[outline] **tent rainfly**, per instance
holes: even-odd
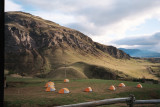
[[[69,89],[65,88],[61,88],[63,89],[60,89],[58,93],[62,94],[69,93],[70,93]]]
[[[121,83],[117,86],[121,87],[125,87],[125,84],[123,83]]]
[[[109,90],[115,91],[113,90],[115,90],[115,86],[113,85],[112,84],[109,88]]]
[[[135,87],[139,88],[143,88],[141,84],[137,84],[137,86]]]
[[[55,86],[54,82],[49,81],[49,82],[46,83],[45,87],[53,87],[51,86],[55,87]]]
[[[83,91],[88,92],[92,92],[93,91],[91,87],[88,87]]]
[[[64,79],[65,84],[66,83],[69,82],[69,79]]]
[[[56,90],[55,87],[51,86],[52,87],[47,87],[45,91],[50,92],[51,91],[55,91]]]

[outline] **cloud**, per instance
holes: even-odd
[[[58,24],[63,25],[65,25],[69,23],[73,23],[77,21],[76,20],[75,17],[71,15],[67,15],[60,13],[53,14],[49,12],[44,12],[34,11],[30,11],[31,14],[42,17],[44,19],[51,20],[55,22],[58,22]]]
[[[150,36],[135,37],[121,39],[121,40],[114,41],[114,43],[118,44],[119,45],[155,45],[159,43],[160,43],[159,39],[160,41],[160,32],[159,32],[155,34]]]
[[[22,6],[17,4],[12,1],[14,0],[5,0],[5,11],[22,11],[23,10]]]
[[[106,33],[107,31],[111,32],[106,34],[119,34],[117,33],[123,34],[129,29],[134,26],[140,25],[141,24],[145,22],[145,20],[151,18],[160,14],[160,1],[158,0],[150,1],[152,0],[135,0],[131,2],[127,0],[103,0],[99,1],[95,0],[66,0],[62,2],[61,0],[53,0],[55,1],[49,0],[22,0],[20,1],[24,4],[32,5],[33,6],[39,10],[47,12],[51,14],[55,14],[60,13],[66,16],[68,15],[71,16],[71,15],[75,18],[77,22],[69,23],[65,24],[69,27],[81,26],[85,26],[86,22],[88,24],[85,28],[85,29],[80,27],[76,30],[79,30],[85,33],[88,28],[87,33],[97,34],[98,35],[101,33]],[[81,20],[82,16],[85,20]],[[60,21],[63,22],[63,19]],[[114,31],[116,28],[116,32]],[[94,25],[95,27],[92,26]],[[94,29],[96,28],[97,30]]]
[[[42,0],[22,0],[20,1],[24,4],[34,5],[34,7],[37,7],[35,8],[40,9],[46,11],[46,10],[49,11],[57,11],[57,10],[62,12],[63,11],[65,13],[75,13],[80,10],[88,7],[92,7],[103,6],[101,5],[105,6],[109,6],[107,5],[111,3],[111,1],[109,0],[101,0],[101,2],[97,2],[97,0],[67,0],[63,1],[59,0],[44,0],[46,1]]]
[[[132,36],[132,40],[130,40],[130,42],[123,40],[123,43],[121,40],[121,45],[126,42],[126,46],[133,47],[147,47],[151,46],[157,47],[159,43],[155,42],[158,41],[153,38],[152,38],[141,35],[140,35],[139,39],[133,38],[136,35],[127,35],[126,32],[129,31],[135,31],[139,29],[138,26],[139,26],[146,23],[146,21],[153,18],[160,21],[160,0],[131,0],[133,1],[125,0],[98,0],[100,1],[94,0],[40,0],[19,0],[20,5],[17,4],[12,1],[14,0],[6,0],[6,10],[22,10],[22,7],[29,10],[24,10],[34,15],[37,15],[43,18],[60,24],[64,26],[72,28],[80,31],[85,34],[89,36],[95,41],[105,44],[110,44],[112,40],[119,40],[125,38],[129,38],[127,37]],[[148,29],[149,33],[147,32],[149,34],[153,33],[151,29]],[[33,8],[34,12],[28,9],[29,7]],[[153,39],[153,40],[146,39],[148,38]],[[146,38],[144,41],[143,42],[143,38]],[[11,9],[13,7],[16,9]],[[119,43],[120,44],[120,40]]]
[[[157,33],[149,36],[134,37],[128,38],[124,38],[119,40],[113,41],[114,44],[119,47],[128,48],[134,48],[151,50],[158,51],[160,52],[159,45],[160,47],[160,32]]]

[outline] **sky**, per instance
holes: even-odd
[[[112,45],[118,48],[137,49],[149,50],[153,51],[160,52],[160,0],[103,0],[5,0],[5,12],[10,11],[21,11],[29,13],[57,23],[63,26],[78,30],[88,36],[93,40],[102,44],[108,45]]]

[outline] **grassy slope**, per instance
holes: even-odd
[[[77,71],[78,72],[82,72],[84,73],[86,69],[84,68],[89,65],[93,65],[102,67],[110,69],[111,72],[113,72],[116,70],[118,70],[120,72],[117,74],[123,77],[125,76],[120,73],[121,72],[129,76],[129,77],[138,78],[144,78],[142,77],[153,79],[158,79],[157,77],[151,74],[147,71],[146,66],[159,65],[160,65],[160,64],[155,64],[148,62],[144,60],[134,59],[127,60],[123,59],[117,59],[112,57],[107,54],[101,53],[101,56],[96,56],[96,57],[90,54],[86,54],[82,52],[77,51],[72,49],[67,49],[63,51],[61,49],[57,49],[57,50],[53,52],[48,50],[48,52],[46,56],[45,56],[52,66],[51,65],[51,70],[55,70],[59,67],[62,67],[64,68],[65,62],[68,68],[69,67]],[[61,68],[61,71],[65,72],[65,69],[63,69]],[[86,77],[83,74],[82,73],[82,78]],[[82,62],[85,64],[76,63],[78,62]],[[53,53],[55,54],[51,54],[51,52]],[[61,72],[56,72],[59,73]],[[82,54],[79,54],[80,53]]]
[[[48,106],[61,105],[76,103],[91,101],[104,99],[113,98],[127,97],[131,94],[134,94],[137,100],[140,99],[160,99],[160,85],[142,83],[143,89],[139,89],[135,87],[137,84],[137,82],[118,81],[114,80],[110,80],[90,79],[76,79],[72,80],[71,79],[69,83],[63,83],[63,80],[57,80],[50,78],[51,80],[55,82],[55,86],[57,90],[54,92],[45,92],[44,84],[48,81],[48,79],[30,78],[14,78],[8,77],[7,80],[9,86],[8,88],[4,90],[4,98],[5,104],[9,106],[13,106],[13,105],[17,107],[21,105],[26,106],[39,106],[44,107]],[[108,90],[109,86],[113,84],[113,85],[117,86],[117,85],[122,82],[127,85],[125,86],[127,87],[123,88],[116,87],[116,91],[112,91]],[[58,94],[58,90],[65,87],[69,89],[71,93],[69,94]],[[83,92],[84,89],[89,86],[93,87],[93,92],[89,93],[87,93]]]

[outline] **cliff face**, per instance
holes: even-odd
[[[11,50],[31,49],[50,48],[55,46],[63,46],[63,43],[65,43],[71,47],[76,48],[85,49],[94,48],[90,45],[94,44],[94,43],[90,38],[79,32],[71,29],[66,28],[52,22],[47,21],[37,17],[33,16],[29,14],[18,12],[14,12],[16,13],[6,13],[5,18],[5,38],[6,50],[10,49]]]
[[[96,48],[104,52],[109,54],[114,57],[120,59],[124,58],[125,59],[130,59],[130,56],[122,51],[116,48],[117,47],[103,45],[95,42],[95,44]]]
[[[44,55],[44,51],[49,49],[56,50],[57,48],[61,48],[62,50],[69,49],[78,50],[79,53],[91,54],[95,56],[96,58],[96,55],[100,55],[100,51],[101,51],[114,57],[117,58],[129,59],[131,57],[130,56],[123,52],[112,46],[108,46],[100,44],[95,42],[90,38],[78,31],[61,26],[55,23],[27,13],[19,12],[7,12],[9,13],[5,13],[5,64],[7,69],[11,69],[14,71],[21,71],[28,72],[28,70],[32,73],[40,71],[45,67],[48,66]],[[49,64],[52,65],[52,63]]]

